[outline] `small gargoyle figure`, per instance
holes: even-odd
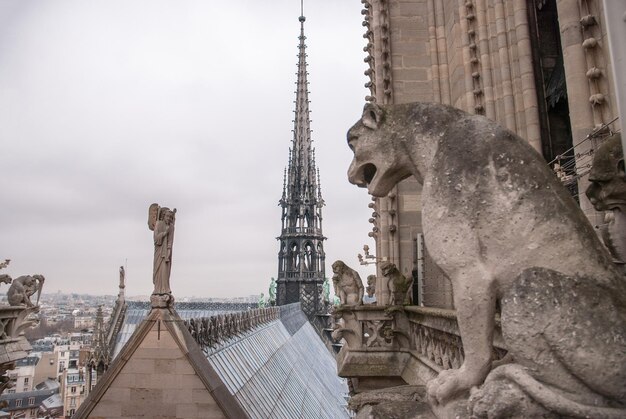
[[[368,275],[367,279],[367,283],[366,292],[368,297],[372,298],[375,296],[376,288],[376,279],[377,279],[376,275]]]
[[[363,304],[364,287],[361,279],[358,273],[353,269],[349,267],[342,261],[338,260],[332,264],[334,290],[335,294],[339,297],[341,305],[359,305]]]
[[[413,281],[412,277],[409,279],[399,272],[395,264],[385,261],[381,263],[380,267],[382,274],[387,280],[387,285],[389,292],[389,305],[396,305],[411,304],[411,293]]]
[[[601,145],[594,154],[593,162],[589,177],[590,184],[586,191],[587,196],[594,207],[598,211],[605,211],[605,224],[600,227],[600,234],[605,244],[613,257],[615,263],[622,266],[626,265],[626,174],[624,164],[624,158],[620,133],[615,133]]]
[[[41,275],[25,275],[14,279],[7,293],[7,300],[11,306],[20,306],[24,305],[27,307],[33,307],[36,305],[31,302],[30,297],[38,291],[40,296],[45,278]]]

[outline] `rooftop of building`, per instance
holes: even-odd
[[[32,354],[28,356],[28,357],[15,361],[16,367],[32,366],[36,366],[40,360],[40,357]]]
[[[256,307],[257,303],[210,302],[209,302],[177,302],[175,306],[178,315],[184,320],[195,318],[209,317],[215,315],[247,310]],[[127,308],[123,323],[118,334],[113,352],[114,359],[122,348],[130,338],[139,323],[147,317],[150,311],[150,302],[127,301]]]
[[[58,386],[57,389],[46,389],[30,391],[26,392],[10,393],[0,395],[0,401],[4,401],[8,404],[3,410],[9,412],[15,410],[19,410],[29,408],[36,408],[45,400],[55,395],[58,395]]]
[[[112,417],[122,417],[130,412],[189,409],[203,417],[200,411],[210,405],[220,409],[228,417],[247,418],[340,418],[349,416],[346,406],[348,388],[345,380],[337,376],[335,360],[297,304],[287,306],[241,311],[215,317],[191,317],[189,312],[185,313],[189,321],[185,322],[175,309],[152,309],[145,319],[137,320],[134,332],[117,357],[76,414],[77,418],[99,415],[106,411]],[[143,405],[126,390],[148,394],[149,404]],[[185,401],[186,386],[193,385],[195,397]],[[215,325],[210,339],[204,325]],[[163,368],[169,368],[167,383],[162,380]],[[179,392],[181,397],[171,396],[171,392]],[[182,388],[175,387],[175,382],[181,382]],[[188,374],[196,377],[194,382]]]
[[[284,417],[311,418],[335,418],[348,417],[346,398],[348,394],[348,388],[345,380],[337,376],[335,360],[301,310],[299,303],[280,307],[280,318],[234,338],[212,348],[206,348],[207,359],[225,385],[231,395],[238,401],[250,418],[280,418]]]

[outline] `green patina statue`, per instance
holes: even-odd
[[[269,301],[271,305],[274,305],[276,300],[276,292],[277,286],[275,278],[272,277],[271,280],[269,288]]]
[[[323,299],[324,303],[329,303],[331,302],[330,297],[330,283],[328,278],[325,278],[323,284]]]

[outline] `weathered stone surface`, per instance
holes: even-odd
[[[498,378],[504,381],[481,388],[484,400],[490,400],[486,393],[505,387],[503,383],[516,383],[533,402],[556,414],[577,417],[626,417],[626,337],[626,283],[580,209],[543,160],[527,142],[490,120],[441,104],[415,103],[403,105],[366,105],[362,119],[349,130],[347,139],[355,157],[349,169],[350,182],[366,187],[372,195],[383,197],[402,179],[413,175],[422,185],[422,211],[425,243],[435,261],[451,280],[460,333],[466,358],[460,368],[445,370],[427,384],[429,400],[438,409],[468,396],[470,388]],[[514,363],[491,370],[496,304],[498,299],[502,308],[502,326],[505,343]],[[515,399],[502,397],[501,404],[513,403]],[[480,405],[478,392],[471,407]],[[477,410],[470,413],[480,417],[481,413]]]
[[[381,390],[374,390],[361,393],[354,396],[349,400],[349,408],[357,412],[357,418],[364,419],[403,419],[407,418],[416,419],[426,419],[435,418],[425,399],[425,386],[400,386],[396,387],[392,387]]]
[[[173,241],[174,237],[176,209],[172,210],[166,207],[161,207],[155,203],[149,207],[148,226],[154,233],[154,255],[153,278],[154,289],[151,298],[152,308],[165,308],[172,305],[174,301],[171,294],[170,281]]]
[[[216,395],[215,388],[221,386],[220,382],[210,379],[211,374],[215,375],[204,355],[196,345],[189,346],[192,338],[185,330],[182,319],[167,310],[153,310],[148,319],[144,320],[107,373],[90,394],[75,416],[79,418],[94,417],[120,418],[126,417],[175,418],[209,418],[242,417],[241,407],[223,407],[229,402],[222,399],[219,406],[215,399]]]
[[[606,211],[605,224],[600,227],[602,239],[613,257],[615,262],[625,268],[626,262],[626,175],[624,163],[624,158],[620,133],[616,133],[608,139],[595,151],[592,168],[589,174],[590,184],[586,191],[586,195],[596,210],[601,211]]]
[[[361,279],[358,273],[353,269],[349,267],[342,261],[337,260],[332,264],[334,289],[335,293],[339,298],[342,305],[358,305],[363,304],[364,287]]]
[[[403,401],[401,402],[384,402],[377,405],[367,405],[356,415],[356,419],[435,419],[436,417],[432,412],[427,402],[421,401]]]
[[[389,291],[389,298],[388,305],[394,305],[411,304],[411,295],[413,280],[412,278],[408,278],[400,273],[395,264],[385,261],[380,264],[381,273],[387,279],[387,287]]]
[[[7,293],[7,300],[11,306],[17,306],[24,305],[28,307],[33,307],[36,305],[31,302],[30,297],[38,291],[40,296],[45,279],[42,275],[24,275],[12,280],[11,285]]]

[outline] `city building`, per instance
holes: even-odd
[[[53,347],[47,352],[39,352],[40,359],[35,368],[35,373],[33,381],[35,386],[47,380],[56,380],[59,374],[58,371],[58,354],[54,352]]]
[[[63,415],[66,417],[72,417],[76,411],[86,398],[89,392],[89,388],[87,388],[87,378],[86,367],[82,366],[72,368],[68,368],[62,372],[60,381],[61,393],[63,408]]]
[[[9,393],[27,392],[32,390],[37,383],[35,383],[36,369],[37,366],[40,361],[40,356],[32,354],[27,357],[16,361],[16,367],[7,373],[9,377],[14,383],[14,387],[6,391]]]
[[[58,394],[58,389],[55,390],[45,389],[43,390],[35,390],[26,392],[3,394],[0,397],[0,402],[5,402],[6,406],[2,409],[8,413],[10,418],[14,418],[35,419],[40,417],[40,406],[48,399]],[[54,409],[45,409],[49,411]],[[58,409],[53,410],[58,411]]]

